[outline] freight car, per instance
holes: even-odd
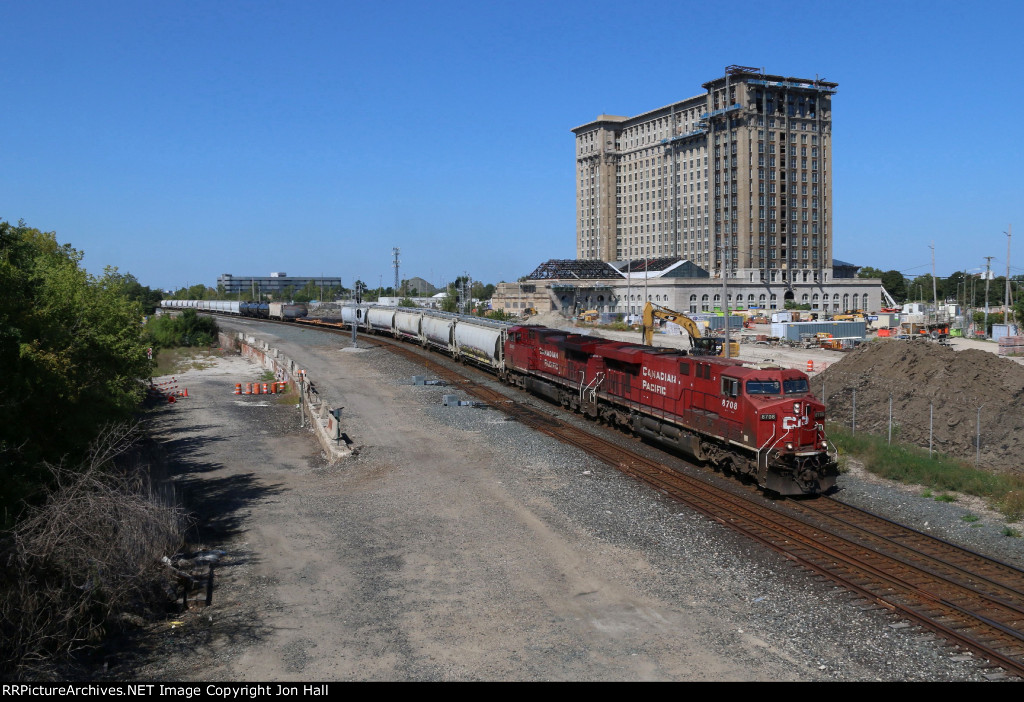
[[[305,317],[308,313],[308,308],[306,304],[278,303],[272,303],[252,301],[188,300],[162,300],[160,306],[165,309],[176,310],[191,308],[201,312],[211,312],[263,319],[276,319],[284,321],[292,321]]]

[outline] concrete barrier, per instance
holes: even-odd
[[[234,351],[265,369],[271,371],[281,381],[293,383],[296,388],[301,388],[300,397],[301,406],[329,461],[333,463],[352,454],[352,450],[345,441],[341,425],[341,408],[332,408],[327,399],[318,392],[313,378],[306,374],[303,384],[299,384],[300,365],[262,339],[242,332],[231,333],[219,332],[219,341],[222,348]]]

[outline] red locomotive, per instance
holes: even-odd
[[[669,445],[694,458],[755,480],[762,488],[783,495],[818,494],[833,487],[838,473],[836,453],[829,453],[824,427],[825,406],[811,394],[807,375],[796,370],[711,356],[690,356],[683,351],[656,348],[532,326],[509,327],[504,350],[504,374],[507,380],[529,391],[601,421],[633,431],[643,437]]]

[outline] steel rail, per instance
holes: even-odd
[[[660,460],[651,459],[518,401],[475,381],[423,354],[429,353],[382,337],[373,337],[409,359],[423,365],[471,395],[503,411],[527,425],[570,444],[669,495],[710,518],[784,554],[786,558],[862,596],[988,658],[990,662],[1016,675],[1024,675],[1024,616],[1013,600],[1024,601],[1024,592],[1008,584],[997,583],[1001,597],[981,591],[970,582],[971,578],[991,582],[984,576],[922,553],[925,563],[913,563],[914,549],[860,527],[857,540],[792,515],[757,504],[756,500],[721,489],[663,465]],[[878,552],[858,540],[868,539],[901,546],[903,553],[898,557]],[[956,571],[954,580],[932,570],[938,566]],[[902,526],[914,538],[933,538]],[[960,549],[972,559],[984,558],[978,554]],[[878,518],[895,529],[902,525]],[[992,562],[1021,574],[1005,564]]]

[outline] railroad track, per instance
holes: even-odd
[[[895,613],[988,660],[990,665],[1015,676],[1024,676],[1024,571],[827,497],[767,502],[756,489],[724,489],[667,466],[683,463],[674,457],[651,458],[602,436],[598,429],[584,429],[517,400],[487,384],[478,382],[449,360],[443,364],[426,351],[383,337],[373,337],[374,341],[424,367],[452,385],[534,429],[569,444],[659,490],[695,510],[784,555],[793,562],[836,583],[869,602]]]
[[[827,497],[766,503],[755,490],[731,492],[667,467],[663,461],[650,458],[515,399],[404,345],[387,343],[392,350],[422,365],[454,386],[536,430],[570,444],[596,458],[644,482],[709,517],[785,555],[789,559],[876,604],[937,633],[949,641],[970,650],[1011,675],[1024,676],[1024,571]]]

